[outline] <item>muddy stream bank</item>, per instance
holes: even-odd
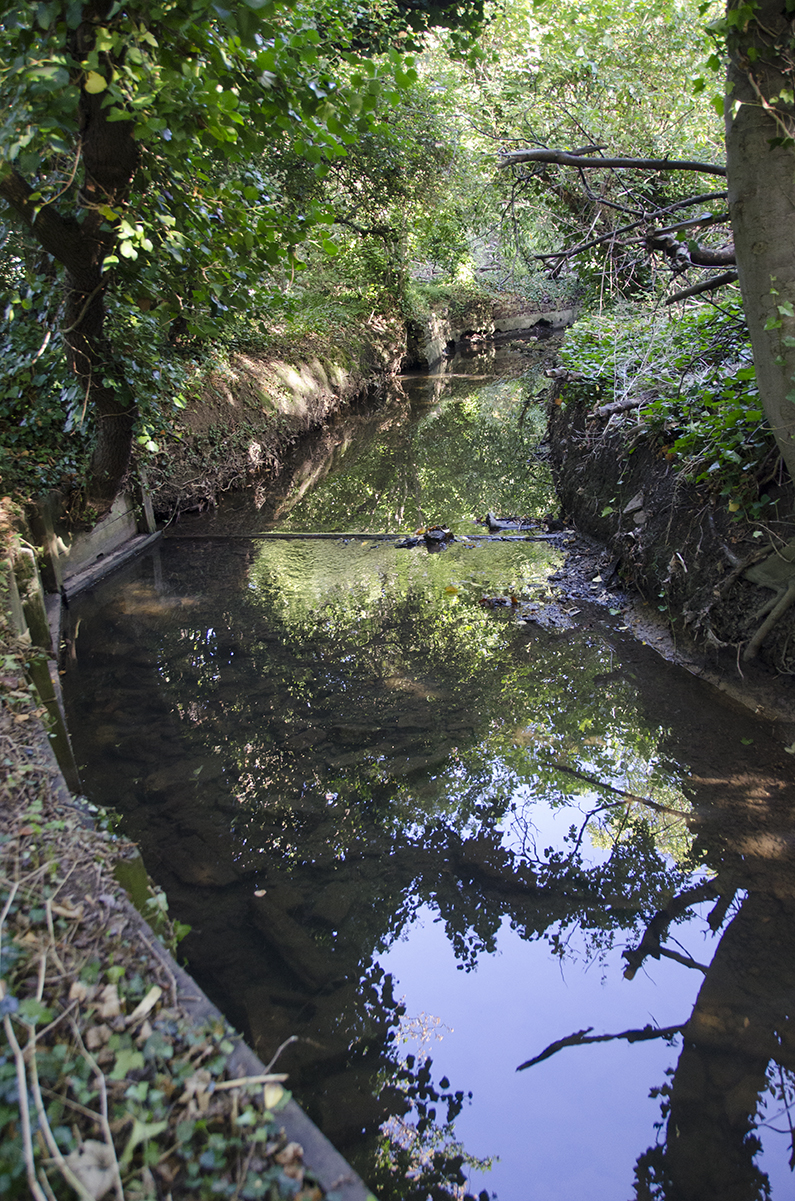
[[[542,448],[545,414],[525,404],[528,384],[517,373],[544,369],[542,350],[527,342],[520,363],[472,353],[436,376],[405,379],[371,411],[325,432],[258,509],[244,493],[210,513],[183,517],[154,550],[72,603],[64,689],[75,748],[91,800],[117,807],[178,918],[194,927],[182,946],[192,974],[267,1061],[289,1039],[279,1061],[302,1105],[382,1198],[492,1194],[504,1201],[574,1197],[756,1198],[790,1196],[793,962],[793,763],[781,725],[755,714],[632,636],[628,599],[607,579],[608,556],[579,547],[590,572],[561,592],[561,571],[575,535],[544,520],[558,506]],[[494,532],[472,520],[489,513],[527,516],[528,528]],[[455,535],[443,548],[419,535],[401,548],[405,534],[439,525]],[[551,1045],[577,1033],[577,1040],[517,1072]]]

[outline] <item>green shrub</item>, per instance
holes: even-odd
[[[772,477],[778,460],[774,440],[760,404],[750,343],[738,294],[731,294],[719,305],[708,302],[691,306],[682,313],[643,310],[621,306],[608,313],[582,319],[568,336],[561,357],[566,366],[584,378],[568,386],[567,394],[600,406],[614,402],[639,402],[622,419],[650,432],[683,477],[709,486],[710,490],[724,498],[732,511],[751,518],[759,517],[771,501],[762,488]]]

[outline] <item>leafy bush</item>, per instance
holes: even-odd
[[[48,281],[37,275],[27,282],[11,283],[0,300],[4,311],[5,339],[0,365],[0,476],[4,489],[22,496],[41,493],[83,473],[87,465],[91,423],[84,421],[81,407],[83,398],[76,383],[71,379],[60,339],[53,329],[54,315],[47,310]]]
[[[759,517],[771,500],[762,490],[777,471],[778,458],[773,437],[759,401],[751,348],[737,294],[727,297],[720,306],[709,302],[695,305],[678,314],[625,307],[581,320],[567,338],[561,357],[566,366],[584,377],[568,388],[568,394],[598,405],[614,402],[639,402],[625,419],[635,422],[656,437],[664,453],[686,479],[705,484],[727,501],[730,510],[749,517]]]
[[[52,282],[44,276],[28,274],[26,279],[21,272],[16,281],[10,281],[0,299],[4,311],[6,338],[0,362],[0,476],[4,489],[21,497],[37,496],[53,488],[72,488],[85,478],[95,435],[93,412],[67,363],[62,337],[57,330],[58,313],[52,310]],[[159,448],[155,439],[165,435],[169,427],[168,409],[185,407],[184,390],[192,365],[167,347],[159,319],[109,294],[107,328],[115,353],[116,371],[107,381],[126,392],[130,404],[136,404],[136,437],[142,449],[154,452]]]

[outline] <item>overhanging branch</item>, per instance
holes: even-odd
[[[683,171],[694,171],[719,176],[726,176],[726,167],[689,160],[619,158],[592,158],[575,155],[565,151],[542,149],[525,150],[503,152],[498,165],[501,169],[527,162],[549,163],[580,168],[628,168],[644,170]]]
[[[737,281],[739,277],[737,271],[730,271],[711,277],[673,294],[664,301],[666,306],[674,303],[708,291],[712,291]]]
[[[562,259],[574,256],[598,245],[608,242],[649,223],[652,219],[667,216],[679,210],[712,200],[726,198],[726,192],[715,192],[696,196],[656,210],[650,214],[646,214],[638,220],[623,226],[618,227],[603,234],[565,250],[534,255],[535,259],[544,260],[557,258]],[[704,217],[686,225],[709,223],[711,218]],[[603,203],[598,198],[595,203]],[[661,234],[671,230],[661,230]],[[638,241],[645,241],[645,236]]]
[[[93,247],[86,238],[77,222],[63,218],[51,205],[36,202],[34,191],[26,181],[9,163],[0,161],[0,196],[14,212],[23,224],[34,236],[45,251],[66,267],[79,288],[82,284],[87,292],[95,286],[97,273],[93,260]]]

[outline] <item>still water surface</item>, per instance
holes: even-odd
[[[304,1106],[383,1198],[451,1197],[484,1191],[504,1201],[649,1197],[743,1199],[792,1196],[790,1119],[795,1045],[789,1024],[795,990],[795,887],[792,868],[792,762],[772,729],[630,638],[620,618],[581,602],[549,629],[540,621],[566,541],[471,541],[486,510],[540,517],[554,505],[548,475],[535,456],[540,419],[520,415],[534,375],[515,380],[419,379],[297,457],[288,484],[178,525],[154,551],[72,604],[72,656],[64,687],[79,760],[91,799],[118,807],[178,918],[194,928],[181,947],[195,977],[268,1061],[285,1038],[299,1036],[279,1060]],[[589,1028],[596,1035],[686,1025],[685,1037],[568,1046],[535,1066],[515,1070],[556,1040]],[[439,554],[366,536],[436,524],[450,525],[459,539]],[[281,540],[247,536],[273,531],[345,531],[346,538]],[[493,608],[481,601],[513,596],[522,604]],[[633,979],[621,952],[639,948]],[[472,359],[459,374],[484,374],[484,364]]]

